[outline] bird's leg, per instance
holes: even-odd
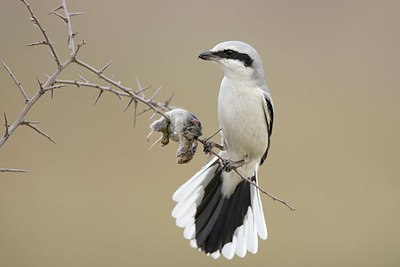
[[[223,171],[227,172],[231,172],[231,171],[236,169],[242,166],[246,163],[246,160],[244,159],[238,161],[234,161],[227,159],[222,159],[222,167]]]

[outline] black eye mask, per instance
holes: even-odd
[[[215,52],[212,52],[212,54],[221,58],[232,59],[242,61],[245,67],[249,67],[252,65],[253,61],[253,60],[249,55],[244,53],[240,53],[236,51],[230,49],[227,49],[219,51]]]

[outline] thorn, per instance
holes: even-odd
[[[46,41],[37,41],[39,42],[35,42],[24,45],[28,47],[43,45],[47,45],[50,44]]]
[[[53,53],[49,50],[48,51],[48,52],[53,59],[53,60],[57,61]]]
[[[137,88],[138,86],[139,92],[138,90],[137,94],[141,93],[142,97],[144,97],[144,93],[143,92],[148,89],[152,87],[150,86],[149,86],[143,89],[141,86],[141,85],[138,79],[136,77]]]
[[[150,132],[146,137],[146,141],[147,143],[151,140],[150,139],[154,132],[154,130],[152,127]]]
[[[43,136],[53,143],[56,144],[55,140],[51,138],[51,137],[41,130],[35,126],[29,121],[23,121],[22,120],[21,125],[25,125],[31,128],[41,135]]]
[[[59,10],[63,8],[63,6],[61,5],[56,8],[50,11],[47,15],[50,15]]]
[[[128,104],[123,111],[124,112],[128,109],[134,100],[134,98],[132,97],[129,102]]]
[[[55,12],[50,13],[53,14],[60,18],[66,23],[68,23],[68,18],[65,17],[55,11]]]
[[[134,103],[134,129],[136,126],[137,116],[137,112],[138,102],[135,98]]]
[[[162,88],[162,86],[160,86],[154,94],[148,101],[149,102],[153,101],[156,96],[158,95]]]
[[[5,126],[5,130],[4,137],[7,138],[9,137],[9,128],[7,116],[5,111],[3,114],[4,116]]]
[[[150,110],[152,109],[149,107],[147,108],[146,108],[136,114],[139,116],[145,113]]]
[[[166,100],[164,105],[167,109],[169,106],[169,105],[173,98],[175,93],[173,92],[170,97]]]
[[[119,94],[116,95],[119,97],[120,101],[124,102],[122,96]],[[110,86],[110,88],[111,88],[111,87]]]
[[[0,60],[4,67],[7,71],[10,76],[13,80],[15,84],[18,88],[23,96],[25,100],[25,102],[26,104],[29,100],[29,98],[21,84],[17,79],[10,69],[3,60]]]
[[[111,60],[98,72],[98,76],[100,76],[102,73],[103,75],[103,73],[109,66],[112,62],[112,60]]]
[[[151,88],[151,86],[146,86],[148,87],[142,88],[138,91],[136,92],[137,91],[133,92],[138,95],[139,94],[140,94]]]
[[[44,90],[43,92],[43,87],[41,82],[37,76],[36,77],[36,78],[40,88],[40,90],[43,94]]]
[[[160,137],[160,138],[149,147],[149,151],[150,150],[156,145],[163,139],[163,136]]]
[[[86,12],[74,12],[69,14],[70,16],[71,17],[81,15],[85,15],[88,13]]]
[[[82,76],[80,74],[79,76],[83,82],[84,81],[85,83],[89,83],[89,81]]]
[[[147,121],[148,122],[149,122],[154,119],[154,118],[158,113],[159,112],[158,109],[155,109],[154,113],[153,113]]]
[[[72,33],[71,37],[72,35],[72,38],[76,38],[74,37],[80,32],[74,32],[76,33]]]
[[[94,107],[96,105],[104,91],[101,89],[100,90],[99,95],[98,95],[94,104]]]

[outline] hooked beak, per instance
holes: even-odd
[[[211,51],[206,51],[202,53],[198,56],[198,58],[209,61],[218,61],[220,58]]]

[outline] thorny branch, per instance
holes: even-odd
[[[24,3],[28,10],[31,16],[31,20],[34,24],[34,25],[38,26],[38,27],[42,33],[42,34],[46,41],[43,43],[45,44],[49,47],[56,63],[59,68],[61,67],[61,64],[57,54],[55,48],[53,44],[49,38],[48,35],[38,19],[31,8],[31,5],[27,2],[24,0],[20,0]]]
[[[125,97],[129,98],[131,102],[135,102],[135,122],[137,114],[136,110],[138,102],[143,103],[149,109],[163,116],[162,111],[167,111],[171,109],[169,106],[170,98],[164,103],[155,102],[155,96],[147,99],[142,92],[140,95],[130,88],[106,76],[103,72],[111,65],[111,60],[99,70],[79,58],[78,57],[78,51],[86,43],[83,39],[80,44],[76,45],[74,39],[77,33],[72,31],[71,16],[82,15],[86,13],[82,12],[69,12],[65,0],[63,0],[60,6],[52,10],[49,14],[53,14],[61,18],[67,24],[67,42],[70,53],[66,60],[62,62],[56,51],[55,46],[47,32],[35,14],[30,4],[25,0],[21,0],[28,10],[33,24],[38,27],[43,36],[44,40],[28,44],[27,46],[34,46],[43,45],[49,48],[49,53],[55,62],[56,67],[51,76],[48,76],[46,81],[42,82],[37,78],[39,87],[34,95],[30,98],[12,71],[2,59],[1,62],[24,98],[25,104],[15,121],[9,126],[5,112],[4,117],[6,122],[4,135],[0,139],[0,149],[19,126],[24,125],[30,127],[38,133],[55,143],[51,137],[35,126],[32,122],[25,119],[30,110],[41,97],[49,91],[53,94],[54,89],[60,89],[67,85],[74,85],[81,87],[94,88],[100,90],[96,103],[103,92],[108,92],[116,95],[121,99]],[[88,80],[82,78],[83,82],[75,80],[61,80],[57,79],[61,72],[71,65],[73,63],[87,70],[108,84],[109,85],[102,85],[88,82]],[[143,92],[145,89],[139,86],[136,91]],[[63,10],[63,14],[58,13],[58,11]]]
[[[37,121],[30,121],[25,119],[29,111],[42,96],[50,91],[52,97],[54,89],[60,89],[68,85],[74,85],[78,87],[93,88],[100,91],[95,101],[95,105],[105,91],[118,96],[121,100],[124,98],[129,98],[129,102],[124,111],[128,109],[133,102],[134,104],[134,125],[136,125],[136,120],[139,115],[152,110],[153,112],[149,120],[151,120],[157,115],[162,116],[168,120],[164,112],[171,110],[170,104],[173,94],[163,103],[155,101],[161,89],[161,86],[150,98],[146,98],[144,92],[151,87],[142,88],[137,80],[137,90],[133,90],[126,86],[103,74],[113,61],[109,60],[102,68],[98,69],[92,66],[78,57],[78,52],[87,43],[83,40],[75,46],[75,38],[77,34],[72,28],[71,17],[86,14],[85,12],[69,12],[66,4],[66,0],[62,0],[61,5],[49,12],[62,20],[67,26],[67,42],[69,51],[69,55],[63,63],[59,57],[54,45],[46,31],[34,13],[30,4],[25,0],[21,0],[28,10],[33,24],[37,26],[41,32],[44,40],[30,43],[25,46],[29,47],[38,46],[46,46],[50,49],[48,52],[56,64],[56,68],[51,76],[47,76],[47,80],[43,83],[37,78],[39,87],[31,99],[21,84],[11,70],[2,59],[0,60],[6,70],[14,82],[24,99],[25,103],[24,107],[13,123],[9,125],[6,113],[4,111],[5,131],[3,135],[0,139],[0,149],[18,127],[24,125],[32,129],[52,142],[55,143],[54,139],[36,126]],[[80,75],[81,81],[75,80],[57,79],[61,72],[71,65],[71,62],[89,71],[108,85],[103,85],[92,83]],[[219,159],[224,166],[229,161],[223,158],[213,151],[214,147],[223,149],[223,147],[209,140],[221,130],[219,130],[209,138],[197,140],[203,145],[205,152],[213,155]],[[238,170],[240,165],[229,168],[244,180],[250,183],[273,200],[282,203],[291,210],[296,210],[292,206],[259,187],[256,183],[245,177]],[[0,172],[27,172],[27,170],[6,168],[0,168]],[[146,107],[141,112],[137,112],[138,103],[143,103]],[[57,12],[63,10],[63,15]]]

